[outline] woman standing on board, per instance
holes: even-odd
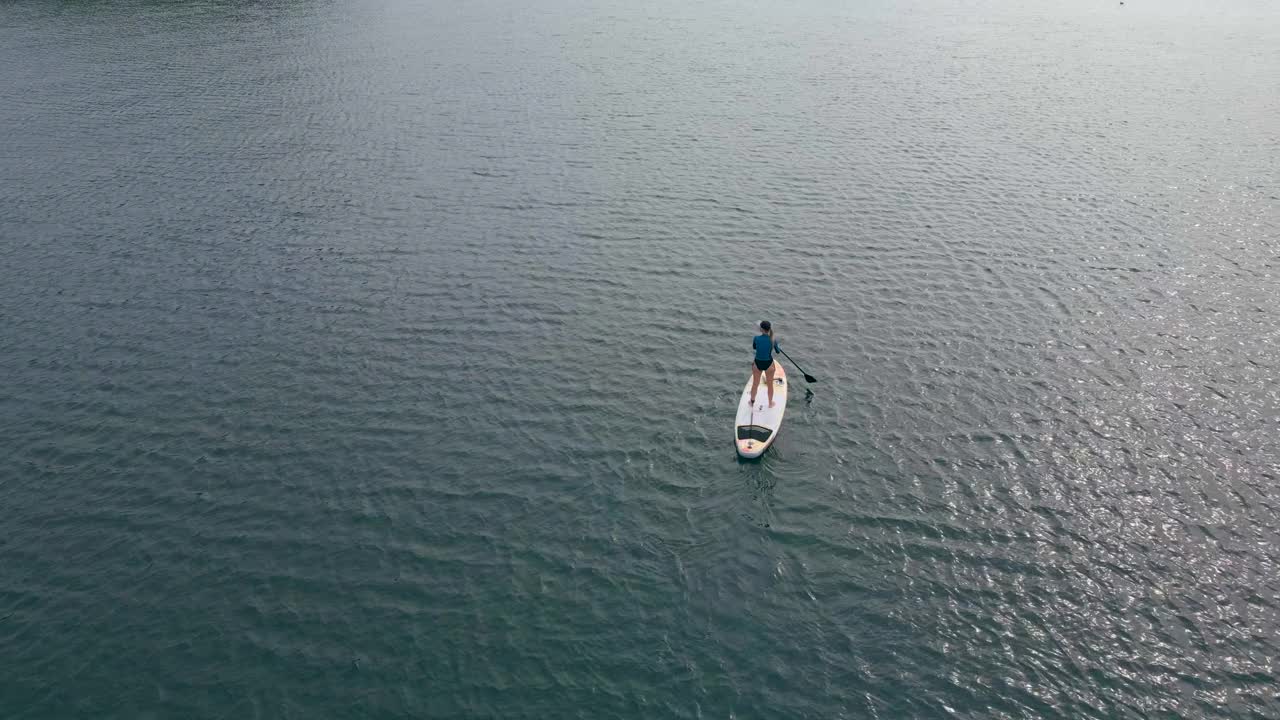
[[[752,345],[756,355],[752,367],[752,384],[750,394],[750,404],[754,406],[756,395],[762,372],[765,376],[767,384],[767,394],[770,408],[774,408],[774,378],[773,353],[777,347],[769,320],[760,321],[759,327],[762,333],[754,337]]]

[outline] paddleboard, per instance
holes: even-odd
[[[768,408],[767,378],[762,373],[754,404],[750,403],[751,379],[748,379],[740,400],[735,421],[735,444],[739,455],[748,458],[756,458],[763,454],[775,440],[783,419],[787,399],[788,381],[781,363],[774,362],[774,408]]]

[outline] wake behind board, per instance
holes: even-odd
[[[788,383],[785,371],[780,363],[774,362],[774,408],[768,408],[767,378],[762,374],[754,405],[750,402],[751,380],[748,379],[740,400],[735,421],[735,443],[738,454],[747,458],[756,458],[763,454],[772,444],[781,425],[787,400]]]

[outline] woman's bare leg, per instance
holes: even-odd
[[[752,378],[752,384],[750,394],[750,402],[753,406],[757,394],[757,390],[761,376],[761,372],[754,362],[751,364]]]
[[[776,363],[771,363],[765,372],[767,385],[767,390],[768,404],[770,408],[774,408],[774,371]],[[757,378],[759,373],[757,369]]]

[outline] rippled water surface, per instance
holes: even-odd
[[[0,2],[0,716],[7,718],[344,718],[389,717],[686,718],[1274,718],[1280,716],[1280,391],[1277,386],[1280,277],[1280,8],[1261,0],[1065,3],[1044,0],[707,2],[593,0],[76,2]],[[817,385],[793,396],[778,444],[758,463],[735,458],[730,425],[748,366],[751,326],[765,316]]]

